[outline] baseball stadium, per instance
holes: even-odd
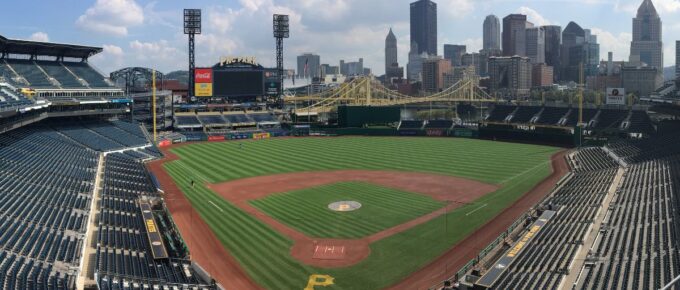
[[[253,58],[224,58],[211,67],[193,68],[186,98],[176,103],[169,76],[150,68],[128,67],[105,76],[87,60],[103,51],[101,47],[12,39],[0,36],[0,272],[0,289],[302,289],[306,290],[377,289],[552,289],[657,289],[679,287],[680,263],[680,145],[679,103],[619,105],[499,100],[488,94],[477,77],[466,76],[440,92],[416,96],[399,93],[371,76],[351,78],[336,86],[284,90],[282,68],[265,68]]]

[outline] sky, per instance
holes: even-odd
[[[376,75],[384,74],[384,41],[389,29],[393,29],[398,40],[399,65],[406,66],[409,44],[409,0],[161,0],[98,0],[94,1],[74,0],[22,0],[5,3],[0,21],[0,35],[10,38],[78,44],[103,47],[103,52],[91,58],[90,62],[104,73],[131,66],[149,67],[164,72],[188,68],[188,42],[182,28],[182,8],[200,8],[203,13],[203,34],[196,36],[196,63],[198,67],[215,65],[221,56],[255,56],[264,67],[275,67],[275,43],[272,32],[272,13],[290,14],[291,37],[284,40],[284,67],[295,68],[297,55],[307,52],[319,54],[322,62],[338,66],[339,60],[354,61],[364,57],[365,66],[370,67]],[[570,20],[592,30],[601,45],[600,57],[605,58],[608,51],[614,51],[614,60],[627,60],[632,32],[632,18],[642,0],[436,0],[438,7],[438,53],[443,54],[443,44],[466,44],[468,52],[477,51],[482,47],[482,24],[486,15],[493,14],[501,18],[511,13],[527,14],[529,20],[537,25],[552,24],[566,27]],[[665,66],[675,65],[675,40],[680,40],[680,0],[652,0],[663,21],[664,55]]]

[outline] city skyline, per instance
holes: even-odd
[[[217,62],[220,56],[233,55],[253,55],[263,66],[274,66],[274,41],[271,35],[271,13],[286,13],[291,15],[291,39],[286,40],[285,68],[296,68],[296,56],[308,51],[321,55],[323,63],[335,64],[341,59],[353,59],[364,58],[366,67],[372,68],[377,76],[384,72],[384,38],[391,26],[398,37],[398,63],[408,64],[409,40],[409,4],[413,1],[371,1],[362,7],[355,0],[301,1],[226,1],[207,0],[193,2],[190,8],[201,8],[204,12],[204,34],[197,38],[197,66],[210,66]],[[0,21],[0,34],[10,38],[44,40],[63,43],[74,43],[104,47],[105,52],[92,59],[93,64],[106,73],[126,66],[148,66],[166,72],[178,69],[186,69],[186,38],[181,32],[181,10],[187,3],[180,1],[166,1],[100,0],[87,2],[75,2],[68,5],[42,1],[11,2],[6,8],[11,13]],[[482,48],[483,22],[487,15],[494,14],[500,19],[512,13],[523,13],[534,25],[555,24],[564,28],[569,21],[574,21],[598,35],[601,59],[610,51],[614,51],[614,60],[628,60],[632,35],[631,21],[642,0],[596,1],[551,1],[547,4],[536,1],[525,2],[449,0],[438,2],[438,18],[437,49],[441,56],[444,44],[464,44],[473,52]],[[680,0],[658,0],[653,1],[663,21],[664,67],[675,64],[675,42],[680,36]],[[35,17],[25,17],[19,12],[31,6]],[[315,4],[334,9],[315,10]],[[558,11],[551,7],[561,5]],[[382,13],[372,13],[379,8]]]

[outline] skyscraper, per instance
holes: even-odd
[[[651,0],[644,0],[638,9],[636,17],[633,20],[633,39],[631,43],[630,62],[635,63],[644,63],[649,66],[656,67],[660,73],[663,69],[663,54],[662,31],[662,22]]]
[[[523,96],[528,96],[532,85],[532,66],[528,58],[524,57],[515,56],[513,57],[493,57],[489,58],[490,89],[492,93],[515,98]]]
[[[320,56],[315,54],[309,53],[304,54],[297,57],[297,74],[298,78],[312,78],[321,76],[320,71],[321,62],[320,61]]]
[[[466,52],[466,47],[465,45],[461,45],[445,44],[444,47],[444,58],[450,61],[452,66],[459,66],[461,65],[462,57]]]
[[[444,87],[444,75],[451,72],[451,65],[449,61],[440,57],[436,56],[426,59],[422,64],[422,86],[424,91],[431,92],[437,92],[441,91]]]
[[[502,44],[503,56],[512,56],[517,55],[522,56],[526,56],[526,48],[525,43],[526,39],[525,32],[528,24],[526,15],[518,14],[511,14],[503,18]]]
[[[585,63],[585,50],[584,46],[585,42],[585,32],[579,25],[574,22],[569,22],[569,23],[562,33],[561,58],[561,64],[562,72],[560,75],[560,80],[565,81],[572,81],[578,83],[580,80],[580,65]]]
[[[500,50],[501,46],[500,42],[501,32],[500,22],[498,18],[494,15],[488,15],[485,19],[483,26],[483,50]]]
[[[584,71],[585,77],[590,76],[594,76],[598,74],[598,68],[600,60],[599,54],[600,50],[600,46],[597,42],[597,35],[593,35],[590,29],[584,29],[585,35],[585,45],[584,43],[585,54]]]
[[[385,41],[385,75],[387,79],[394,78],[399,78],[403,77],[403,68],[400,72],[398,61],[397,40],[391,28],[390,29]]]
[[[437,4],[429,0],[419,0],[410,4],[410,28],[411,42],[417,43],[418,50],[417,54],[424,52],[428,53],[430,55],[437,55]]]
[[[526,33],[526,56],[530,58],[532,64],[536,64],[545,63],[545,31],[543,27],[535,27],[533,28],[528,28],[525,33]]]
[[[552,25],[543,26],[545,33],[545,63],[549,66],[553,67],[555,81],[557,81],[559,78],[561,68],[560,61],[560,54],[561,36],[562,30],[560,26]]]

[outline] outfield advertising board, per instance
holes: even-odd
[[[213,95],[213,72],[211,68],[196,68],[194,77],[195,85],[195,90],[194,95],[198,97],[209,97]]]
[[[625,105],[626,103],[626,98],[625,89],[623,88],[607,88],[606,104],[611,105]]]

